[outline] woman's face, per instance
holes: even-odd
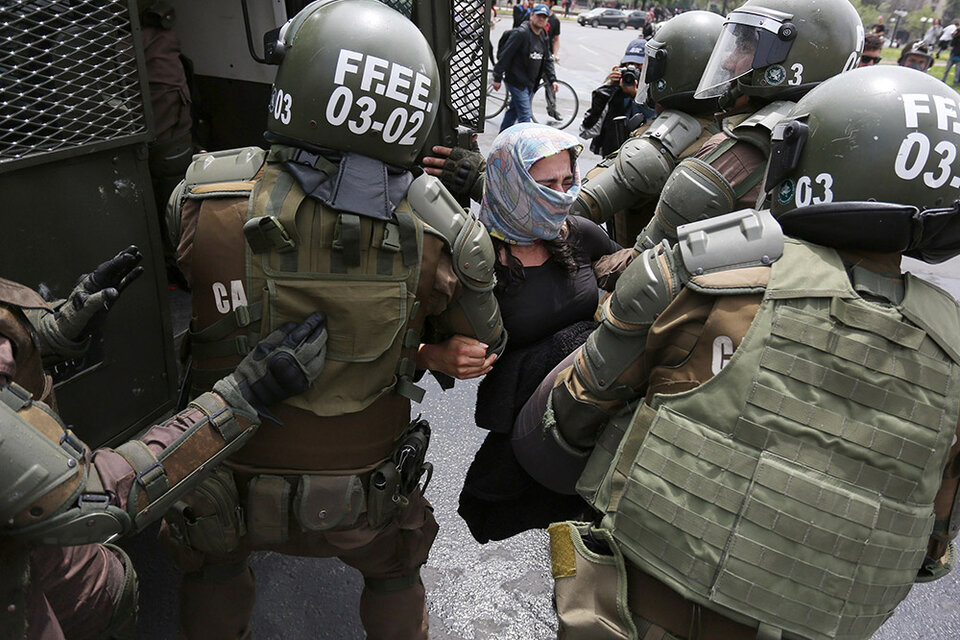
[[[574,185],[574,177],[571,158],[569,151],[564,151],[555,155],[539,160],[530,167],[529,173],[533,180],[542,186],[565,193]]]

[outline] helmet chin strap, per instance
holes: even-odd
[[[727,111],[733,109],[736,105],[737,100],[744,95],[738,80],[734,82],[732,87],[718,99],[718,105],[721,111]]]
[[[777,218],[785,234],[834,249],[866,251],[880,253],[898,253],[932,264],[940,263],[960,254],[960,199],[950,206],[920,210],[913,206],[869,201],[857,202],[834,202],[807,206],[782,213]]]
[[[912,240],[909,249],[903,254],[933,265],[943,262],[960,254],[960,199],[948,207],[924,210],[915,215],[914,219]]]

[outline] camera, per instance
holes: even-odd
[[[620,67],[621,83],[626,86],[632,86],[636,85],[639,78],[639,70],[633,67]]]

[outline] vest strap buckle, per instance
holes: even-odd
[[[280,253],[288,253],[295,250],[296,245],[276,216],[262,216],[249,219],[243,226],[243,233],[253,253],[260,254],[274,250]]]

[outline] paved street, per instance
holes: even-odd
[[[436,470],[428,492],[441,527],[439,539],[422,574],[427,587],[432,639],[443,640],[537,640],[555,637],[555,618],[551,605],[551,588],[545,533],[532,531],[502,543],[476,544],[456,512],[459,491],[467,468],[485,435],[472,422],[476,383],[461,383],[445,393],[429,379],[427,398],[420,409],[435,429],[430,456]],[[350,639],[363,637],[356,611],[361,583],[359,575],[334,560],[305,560],[272,554],[258,554],[254,562],[260,593],[254,621],[255,636],[260,640]],[[918,586],[876,638],[880,640],[960,639],[960,578],[955,574],[937,583]],[[560,77],[573,85],[581,98],[581,116],[590,95],[638,32],[588,28],[566,20],[562,25]],[[134,542],[143,588],[141,638],[164,640],[174,637],[176,576],[145,534]],[[960,296],[960,269],[955,262],[933,268],[913,262],[910,267]],[[480,148],[487,150],[499,126],[498,117],[480,137]],[[510,26],[507,11],[491,37],[495,46],[501,30]],[[584,172],[599,159],[585,150],[581,163]],[[575,134],[578,128],[576,122],[568,129]]]

